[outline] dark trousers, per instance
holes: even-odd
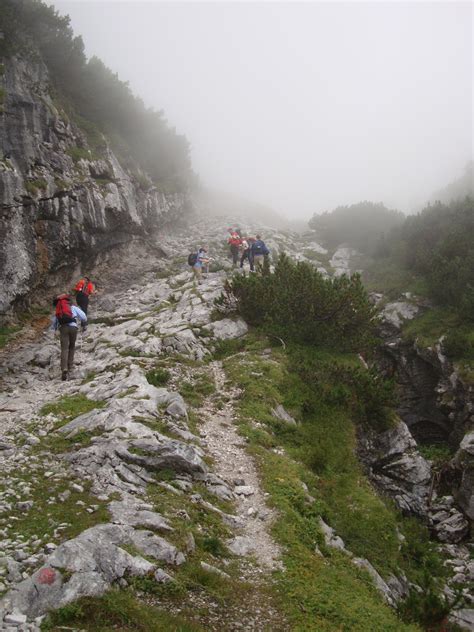
[[[75,347],[78,330],[78,328],[70,325],[60,325],[60,332],[61,354],[61,372],[72,370],[74,362]]]
[[[230,251],[232,256],[233,264],[236,265],[237,265],[239,257],[239,246],[232,244],[230,246]]]
[[[83,292],[77,292],[76,295],[76,301],[80,309],[87,315],[87,314],[89,299],[88,295]]]
[[[248,259],[250,266],[250,270],[254,269],[253,261],[253,257],[250,248],[245,250],[244,249],[240,262],[240,266],[242,269],[246,258],[247,259]]]

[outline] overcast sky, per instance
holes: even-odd
[[[190,140],[194,168],[204,183],[266,203],[288,216],[304,216],[368,198],[408,211],[460,174],[473,153],[473,22],[471,2],[272,3],[268,2],[230,3],[55,0],[57,9],[70,15],[75,32],[82,35],[88,56],[97,55],[149,105],[165,111],[168,121]]]

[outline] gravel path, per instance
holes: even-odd
[[[245,448],[245,440],[239,435],[235,423],[234,399],[239,393],[235,387],[229,390],[224,385],[226,378],[221,362],[216,361],[211,364],[215,380],[217,395],[225,395],[228,399],[222,409],[217,410],[214,398],[208,398],[199,412],[202,417],[201,436],[206,440],[206,450],[214,460],[216,474],[224,480],[233,489],[236,496],[236,511],[242,522],[242,530],[236,541],[235,546],[253,556],[261,570],[273,570],[281,568],[281,550],[269,534],[269,529],[276,516],[276,512],[268,508],[265,499],[266,495],[262,490],[254,461]]]

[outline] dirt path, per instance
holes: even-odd
[[[207,443],[206,449],[214,461],[216,474],[224,480],[233,489],[236,496],[236,511],[242,522],[243,527],[234,544],[234,551],[253,556],[258,566],[268,572],[282,567],[280,559],[281,551],[269,534],[269,529],[276,516],[275,512],[267,507],[254,461],[245,448],[245,440],[239,435],[233,422],[235,418],[234,401],[239,392],[235,386],[229,389],[225,385],[226,378],[221,363],[216,361],[211,364],[216,386],[217,396],[221,395],[227,399],[220,410],[216,408],[215,398],[208,398],[204,405],[199,411],[202,416],[201,435]]]

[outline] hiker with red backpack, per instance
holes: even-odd
[[[242,240],[238,232],[233,230],[234,229],[230,228],[228,230],[230,236],[227,243],[228,243],[230,247],[230,252],[232,257],[233,265],[237,266],[239,259],[239,250],[242,243]]]
[[[89,300],[89,296],[95,293],[95,288],[89,277],[85,276],[76,285],[74,289],[76,296],[76,300],[78,305],[87,316]]]
[[[56,332],[59,328],[61,349],[61,377],[63,381],[68,380],[68,375],[72,370],[74,363],[75,346],[77,337],[78,329],[77,319],[81,320],[81,328],[83,333],[87,330],[87,317],[83,310],[73,304],[70,294],[61,294],[52,301],[55,308],[55,315],[52,322],[52,329]]]

